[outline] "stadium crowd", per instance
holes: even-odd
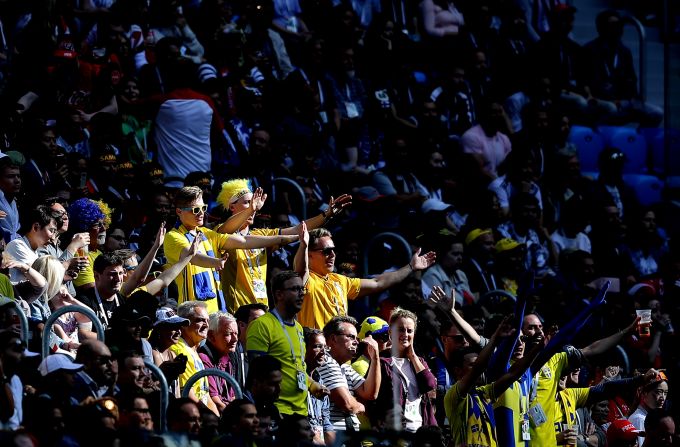
[[[674,378],[680,365],[673,322],[680,319],[680,256],[663,203],[645,205],[624,180],[625,154],[615,146],[601,151],[596,180],[581,174],[577,148],[569,140],[571,125],[656,127],[664,120],[660,108],[641,99],[630,49],[621,41],[624,19],[617,10],[603,10],[596,18],[597,38],[581,46],[570,37],[578,11],[566,2],[540,0],[50,0],[0,3],[0,359],[0,446],[283,446],[332,445],[656,447],[677,444]]]

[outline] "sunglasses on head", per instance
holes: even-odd
[[[183,211],[191,211],[194,215],[198,215],[199,214],[204,213],[207,211],[208,205],[204,204],[205,205],[190,207],[180,207],[179,209]]]

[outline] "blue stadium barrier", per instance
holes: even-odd
[[[11,302],[14,306],[20,322],[21,330],[21,337],[24,342],[28,343],[29,339],[29,323],[27,318],[23,310],[16,299]]]
[[[399,234],[391,232],[383,232],[378,234],[377,234],[368,241],[363,252],[363,276],[365,277],[369,275],[369,255],[376,244],[380,242],[391,241],[401,246],[407,255],[406,262],[409,262],[413,254],[409,243]]]
[[[45,323],[43,331],[42,344],[42,348],[41,353],[43,358],[47,357],[50,353],[50,348],[49,344],[50,340],[49,333],[58,318],[62,315],[69,312],[78,312],[87,316],[92,322],[93,328],[97,334],[97,340],[104,342],[105,340],[104,329],[96,314],[90,308],[77,305],[69,305],[54,311]]]
[[[307,220],[306,200],[304,191],[300,185],[296,181],[286,177],[278,177],[274,179],[274,187],[286,185],[285,190],[288,191],[294,191],[299,196],[298,199],[300,207],[300,212],[294,214],[301,220]],[[275,189],[273,189],[272,194],[272,198],[275,200],[280,200]]]
[[[195,383],[202,378],[208,376],[216,376],[226,380],[234,390],[236,399],[241,399],[243,396],[242,391],[237,381],[229,374],[224,371],[213,368],[209,368],[197,372],[189,378],[182,388],[182,397],[189,397],[190,390]]]
[[[162,433],[166,431],[167,425],[166,415],[169,402],[169,387],[166,379],[161,369],[152,362],[144,361],[145,365],[153,374],[158,380],[160,384],[160,405],[159,432]]]

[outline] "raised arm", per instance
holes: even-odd
[[[298,235],[261,236],[251,235],[243,236],[236,234],[232,234],[226,242],[225,247],[228,249],[233,249],[238,248],[242,249],[247,248],[247,249],[254,248],[266,248],[285,245],[298,240]]]
[[[146,286],[148,293],[155,295],[163,289],[169,286],[172,282],[192,260],[195,255],[197,254],[199,242],[199,238],[194,238],[191,244],[183,249],[180,254],[179,260],[164,271],[156,278],[149,282]]]
[[[497,342],[503,327],[507,323],[505,318],[499,325],[497,329],[490,339],[488,344],[483,348],[472,367],[459,382],[458,389],[458,394],[461,396],[468,394],[481,375],[486,369],[489,360],[497,344]]]
[[[351,205],[352,196],[347,194],[343,194],[335,199],[331,197],[328,204],[328,208],[322,213],[314,217],[304,221],[308,230],[310,230],[321,227],[330,219],[340,214],[344,208]],[[298,234],[299,230],[299,225],[290,227],[281,230],[281,234],[290,235]]]
[[[154,260],[159,249],[163,244],[166,232],[165,222],[162,222],[157,233],[154,243],[141,262],[124,283],[121,289],[121,293],[125,296],[129,296],[139,285],[141,285],[148,275]]]
[[[379,348],[377,342],[369,335],[361,342],[366,344],[366,355],[370,361],[368,370],[364,381],[360,387],[355,390],[356,394],[361,398],[365,400],[370,401],[377,399],[379,392],[381,380],[381,367],[379,355]]]
[[[250,207],[232,215],[226,221],[216,228],[216,231],[223,234],[231,234],[240,230],[246,223],[251,216],[253,216],[262,209],[267,198],[267,194],[264,193],[262,188],[258,187],[253,193]]]
[[[582,354],[586,357],[592,357],[604,353],[615,346],[628,334],[634,331],[639,321],[639,317],[637,317],[630,325],[614,334],[603,339],[597,340],[581,350]]]
[[[430,303],[436,306],[452,319],[453,322],[470,344],[480,345],[482,338],[476,331],[455,309],[455,291],[452,292],[452,297],[448,297],[441,287],[437,285],[434,285],[429,299]]]
[[[361,279],[361,286],[358,296],[363,296],[383,291],[401,282],[413,271],[423,270],[429,267],[435,263],[436,256],[435,252],[429,252],[420,256],[420,247],[413,256],[409,263],[398,270],[390,272],[386,272],[372,279]]]
[[[523,357],[512,365],[508,371],[503,374],[500,378],[493,382],[493,396],[499,396],[505,392],[511,385],[519,379],[535,360],[543,348],[544,344],[543,336],[539,335],[527,343],[527,351]]]
[[[603,286],[598,294],[588,307],[583,310],[554,336],[550,340],[547,346],[541,352],[536,360],[532,365],[532,372],[537,372],[553,355],[561,350],[564,345],[569,343],[572,339],[585,325],[592,314],[597,308],[605,302],[606,294],[610,285],[609,281],[603,285]]]
[[[302,278],[303,285],[307,283],[309,277],[308,256],[308,252],[309,234],[304,220],[298,227],[299,231],[298,235],[299,239],[299,246],[296,253],[293,264],[295,272],[297,272]]]

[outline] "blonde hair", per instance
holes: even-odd
[[[393,309],[390,315],[389,321],[390,327],[398,318],[411,319],[414,323],[414,329],[417,329],[417,325],[418,321],[417,315],[411,311],[399,307],[395,307],[397,308]]]
[[[221,190],[216,199],[216,200],[224,209],[228,209],[231,204],[247,193],[252,193],[248,179],[233,179],[222,184]]]
[[[62,285],[65,272],[65,269],[61,262],[56,258],[49,255],[40,257],[32,263],[32,268],[34,269],[44,277],[47,283],[47,289],[44,295],[46,301],[58,294]]]

